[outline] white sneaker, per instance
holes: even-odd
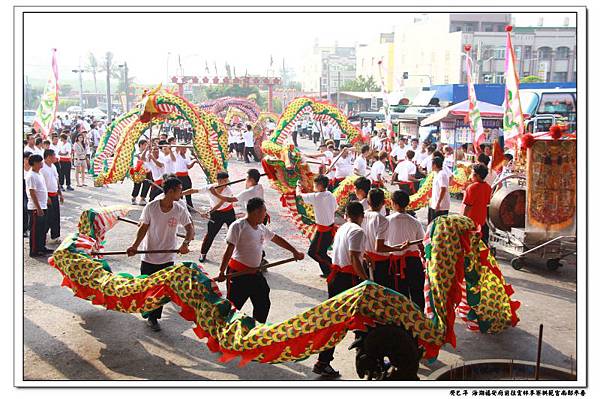
[[[146,205],[146,201],[143,197],[139,202],[139,205]]]
[[[137,203],[136,204],[136,199],[134,198],[131,199],[131,204],[136,205]]]
[[[54,239],[50,239],[48,242],[48,243],[53,244],[60,244],[62,241],[60,237],[58,237]]]

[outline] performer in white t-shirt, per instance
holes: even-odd
[[[308,204],[313,205],[315,215],[316,231],[309,248],[308,255],[317,262],[318,262],[322,272],[321,277],[328,278],[331,266],[331,259],[327,253],[329,247],[333,241],[333,236],[335,233],[336,227],[334,223],[335,219],[335,214],[338,205],[335,198],[331,192],[327,191],[329,180],[326,176],[320,175],[314,179],[314,186],[315,192],[311,193],[303,193],[299,181],[296,190],[296,195],[302,197],[302,200]]]
[[[209,185],[198,190],[198,192],[207,192],[211,208],[209,211],[209,218],[207,231],[203,239],[199,262],[205,262],[208,253],[216,236],[225,223],[228,227],[236,221],[235,211],[232,203],[227,202],[213,194],[212,190],[224,197],[233,197],[233,193],[231,189],[227,184],[229,183],[229,176],[227,172],[223,171],[217,174],[217,183]],[[218,188],[215,186],[223,186]]]
[[[48,204],[46,218],[46,233],[50,231],[51,240],[48,242],[51,244],[56,244],[60,242],[60,204],[64,203],[64,200],[62,192],[59,187],[59,176],[55,166],[57,158],[53,150],[49,149],[44,152],[44,159],[43,166],[40,172],[44,178],[48,195]]]
[[[261,323],[266,323],[271,303],[269,297],[270,288],[262,273],[258,269],[261,264],[261,259],[264,246],[268,241],[272,241],[279,246],[290,251],[296,260],[304,259],[304,254],[298,251],[284,239],[275,234],[262,224],[267,214],[267,210],[263,199],[256,197],[249,200],[246,207],[247,214],[245,218],[236,221],[229,227],[226,239],[227,247],[222,259],[219,276],[215,280],[224,281],[227,273],[248,271],[248,274],[230,278],[227,285],[227,298],[240,311],[247,300],[251,300],[253,307],[253,318]]]
[[[163,182],[163,176],[165,173],[165,165],[162,163],[159,150],[157,146],[152,146],[148,152],[147,157],[144,161],[144,167],[152,173],[152,178],[155,184],[151,186],[149,197],[150,201],[153,201],[162,191],[156,186],[161,186]]]
[[[141,250],[176,250],[181,254],[189,254],[189,244],[194,238],[194,230],[190,216],[185,207],[179,200],[181,198],[182,188],[181,182],[176,177],[169,177],[163,182],[164,197],[151,202],[145,206],[140,217],[140,224],[135,241],[127,250],[129,256],[135,255],[141,245]],[[173,265],[175,260],[175,253],[143,253],[141,259],[141,266],[140,273],[149,275]],[[161,318],[162,306],[145,314],[149,325],[155,331],[159,331],[160,327],[157,320]],[[177,229],[178,225],[184,226],[186,231],[186,237],[181,245],[177,249]]]
[[[331,273],[328,279],[328,297],[331,298],[344,291],[358,284],[363,280],[367,280],[368,278],[362,265],[365,248],[365,234],[362,228],[360,227],[363,222],[364,212],[362,205],[355,201],[350,201],[346,207],[346,215],[347,223],[343,224],[337,231],[333,245],[333,253]],[[313,368],[314,373],[331,378],[336,378],[340,376],[339,372],[332,368],[330,364],[334,357],[334,352],[335,348],[331,348],[320,353],[317,362]]]
[[[436,174],[433,181],[432,191],[428,215],[428,223],[431,223],[432,220],[439,216],[448,214],[450,207],[449,184],[449,177],[443,167],[443,159],[440,157],[435,157],[432,161],[432,169]]]
[[[387,218],[389,222],[386,245],[392,247],[399,247],[400,249],[390,254],[391,272],[388,276],[388,280],[384,285],[401,293],[418,305],[420,309],[424,310],[425,303],[424,298],[424,272],[421,260],[422,244],[407,245],[409,241],[423,240],[424,236],[424,231],[420,221],[405,212],[410,200],[409,196],[405,191],[397,190],[392,195],[392,207],[395,212]]]
[[[411,149],[406,152],[406,158],[398,163],[393,173],[392,178],[392,183],[397,182],[399,189],[404,190],[409,194],[414,194],[417,190],[417,183],[420,181],[416,177],[417,170],[416,165],[412,162],[415,154]]]
[[[52,252],[52,251],[46,248],[46,216],[48,197],[46,185],[43,177],[40,172],[43,164],[43,158],[38,154],[34,154],[29,157],[28,163],[31,167],[30,171],[25,177],[25,186],[28,199],[27,206],[30,222],[29,229],[30,233],[29,240],[29,257],[44,256]]]
[[[368,145],[363,145],[361,148],[361,154],[357,156],[354,162],[353,169],[353,173],[358,176],[368,176],[367,167],[367,156],[369,152],[370,148]]]
[[[182,183],[183,189],[184,192],[192,188],[192,182],[189,176],[189,171],[198,161],[195,159],[193,160],[188,156],[186,147],[177,147],[175,154],[174,169],[174,173],[179,179]],[[193,208],[193,204],[192,202],[191,195],[187,194],[189,195],[185,195],[186,202],[189,207]]]

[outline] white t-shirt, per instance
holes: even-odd
[[[62,141],[58,143],[58,147],[59,153],[57,153],[57,157],[58,156],[60,160],[71,160],[72,146],[68,141],[63,143]]]
[[[37,147],[33,146],[34,147],[26,146],[24,148],[24,152],[30,152],[32,155],[37,154],[42,156],[43,158],[43,151],[40,151]]]
[[[395,144],[390,155],[398,160],[398,161],[403,160],[406,158],[406,151],[407,151],[406,147],[402,148],[398,145],[400,144]]]
[[[397,175],[397,181],[409,181],[409,176],[416,174],[416,167],[411,161],[405,160],[398,163],[394,171]]]
[[[153,181],[157,181],[162,179],[163,174],[165,174],[165,169],[164,167],[160,167],[159,167],[153,160],[144,162],[144,167],[151,172]],[[159,162],[163,162],[162,161],[159,156]]]
[[[249,224],[246,218],[235,221],[230,225],[226,237],[227,242],[235,246],[232,258],[245,265],[252,268],[259,268],[261,261],[263,248],[266,242],[271,241],[275,234],[262,224],[257,225],[255,229]]]
[[[333,152],[327,150],[323,152],[325,160],[324,161],[326,165],[332,165],[334,157],[334,156]],[[329,179],[333,179],[335,175],[335,172],[332,167],[327,176]]]
[[[340,156],[335,165],[336,170],[335,171],[335,178],[339,179],[344,178],[352,174],[353,168],[352,161],[350,155],[347,155],[346,158]]]
[[[255,198],[259,198],[264,199],[264,187],[260,184],[245,189],[239,193],[235,197],[237,198],[240,205],[245,211],[247,203],[250,199]]]
[[[234,129],[230,129],[228,133],[228,144],[236,143],[237,141],[237,131]]]
[[[361,262],[362,260],[362,255],[365,249],[365,234],[361,227],[354,223],[348,222],[342,225],[337,231],[334,240],[333,246],[332,263],[341,267],[351,265],[352,263],[350,255],[350,251],[359,252],[361,253]]]
[[[242,135],[244,140],[245,147],[253,147],[254,145],[254,136],[252,131],[245,130]]]
[[[192,161],[188,159],[183,157],[180,153],[175,153],[174,172],[177,173],[188,172],[188,166]]]
[[[207,193],[208,195],[210,205],[211,209],[217,205],[221,200],[210,192],[210,187],[214,187],[219,184],[210,184],[205,186],[198,189],[200,193]],[[230,187],[226,186],[219,194],[225,197],[234,197],[233,193]],[[231,206],[232,204],[228,202],[223,202],[223,204],[215,210],[222,210],[226,208]]]
[[[59,176],[54,163],[48,166],[44,160],[40,173],[43,177],[48,192],[57,193],[58,191],[58,180]]]
[[[333,134],[333,139],[336,140],[341,140],[341,131],[338,127],[334,127],[332,130]]]
[[[427,173],[431,172],[432,168],[432,161],[433,157],[432,154],[430,154],[423,158],[419,164],[420,167],[426,170]]]
[[[43,211],[47,209],[48,193],[43,176],[38,172],[37,173],[32,170],[31,169],[25,177],[25,183],[26,191],[28,199],[27,208],[29,210],[35,210],[36,208],[34,203],[31,198],[29,189],[34,189],[40,206]]]
[[[329,124],[323,128],[323,137],[325,140],[333,138],[332,137],[332,129],[333,129],[332,125]]]
[[[164,173],[170,174],[175,173],[176,169],[175,168],[175,161],[173,161],[170,155],[165,155],[165,154],[161,152],[159,156],[159,162],[163,163],[164,165]]]
[[[378,136],[373,136],[371,139],[371,146],[374,150],[379,151],[381,151],[382,147],[382,143],[380,137]]]
[[[238,130],[236,132],[236,143],[241,144],[245,143],[244,137],[243,136],[243,132]]]
[[[428,156],[427,152],[415,151],[414,162],[420,165],[421,162]]]
[[[365,159],[361,153],[356,159],[354,163],[354,169],[357,169],[354,173],[358,175],[359,176],[366,176],[367,172],[367,163]]]
[[[378,160],[373,164],[371,168],[370,179],[373,181],[379,181],[383,179],[386,174],[385,170],[385,166],[384,163]]]
[[[187,210],[181,203],[175,201],[171,210],[165,213],[161,209],[160,204],[160,200],[155,199],[145,206],[140,217],[141,222],[150,226],[140,246],[140,250],[174,249],[178,249],[176,233],[178,225],[186,226],[191,223],[191,219]],[[175,260],[176,253],[165,253],[163,254],[142,254],[141,260],[153,264],[161,264]]]
[[[327,226],[334,224],[336,210],[338,205],[334,196],[331,192],[327,191],[319,192],[301,194],[302,199],[308,204],[313,205],[315,216],[315,222],[320,225]]]
[[[385,216],[381,215],[381,213],[370,210],[365,213],[365,214],[362,226],[366,238],[365,245],[365,251],[375,253],[381,255],[388,255],[385,253],[380,253],[376,251],[377,241],[381,239],[385,240],[387,236],[388,226],[389,223]]]
[[[385,244],[389,246],[396,246],[408,241],[412,241],[424,238],[424,231],[420,222],[409,214],[396,212],[387,217],[389,224],[386,241]],[[400,255],[408,251],[418,250],[418,246],[416,244],[408,246],[405,250],[392,252],[395,255]]]
[[[430,207],[434,209],[436,205],[440,196],[441,189],[444,187],[449,188],[449,177],[447,173],[442,169],[441,171],[437,172],[433,180],[432,192],[430,202]],[[449,210],[450,206],[450,200],[449,191],[447,190],[442,200],[441,198],[439,211]]]

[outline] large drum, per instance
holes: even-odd
[[[492,224],[498,229],[504,231],[509,231],[513,228],[525,228],[525,216],[526,194],[525,188],[517,185],[512,185],[506,186],[495,192],[491,200],[489,207],[489,218]]]

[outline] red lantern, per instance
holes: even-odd
[[[466,44],[465,46],[464,44],[464,48],[465,52],[469,52],[471,50],[472,46],[470,44]]]
[[[220,83],[219,82],[219,78],[215,76],[213,79],[213,83],[216,84]]]
[[[171,78],[171,82],[173,83],[177,83],[177,78],[176,76],[172,76]]]
[[[195,77],[192,77],[192,82],[193,84],[197,84],[199,81],[198,77],[197,76],[193,76]]]
[[[506,25],[505,27],[505,31],[507,32],[511,32],[513,27],[510,25]]]
[[[209,79],[206,77],[205,76],[202,80],[202,82],[206,84],[207,83],[209,82]]]

